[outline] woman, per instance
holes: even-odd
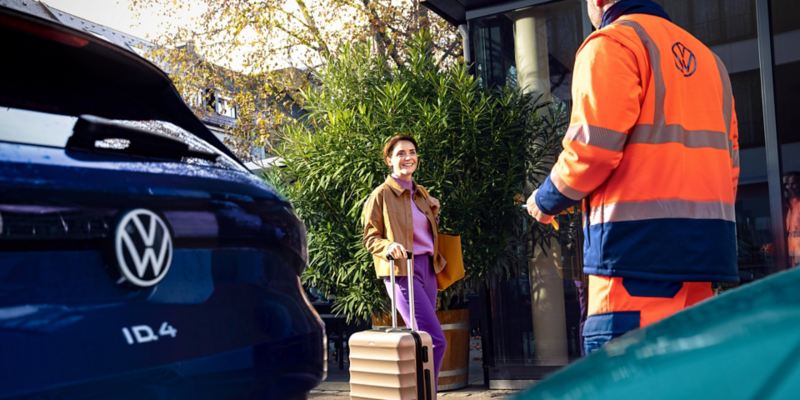
[[[363,240],[366,247],[373,256],[377,275],[383,279],[391,297],[392,289],[389,277],[390,273],[387,257],[391,255],[397,262],[395,268],[397,292],[396,304],[403,319],[409,327],[408,283],[406,267],[406,251],[413,251],[415,308],[416,328],[431,335],[433,343],[435,378],[436,383],[447,343],[436,315],[436,297],[437,291],[436,274],[444,268],[444,262],[437,249],[438,241],[437,217],[440,204],[438,200],[429,195],[426,189],[413,181],[412,176],[418,166],[417,143],[412,137],[405,135],[396,135],[388,140],[383,150],[384,162],[392,171],[386,180],[374,190],[365,204],[363,216],[364,226]]]

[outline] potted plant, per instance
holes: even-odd
[[[416,137],[420,148],[421,162],[415,178],[442,202],[440,225],[442,231],[461,234],[466,278],[440,294],[442,308],[449,309],[464,303],[468,294],[486,283],[491,277],[507,275],[511,264],[509,248],[514,245],[516,232],[508,227],[518,225],[523,214],[519,201],[530,165],[526,163],[533,128],[542,122],[541,114],[534,112],[542,106],[535,97],[521,94],[513,88],[492,91],[482,88],[462,62],[439,70],[428,45],[430,38],[424,31],[408,44],[408,63],[396,65],[372,53],[368,43],[358,43],[346,49],[322,68],[317,86],[304,94],[306,115],[303,119],[286,126],[274,154],[284,159],[285,168],[271,170],[267,176],[294,204],[308,229],[310,264],[303,276],[304,283],[334,298],[334,311],[351,320],[367,320],[388,310],[388,297],[382,284],[375,274],[370,256],[361,243],[362,228],[360,216],[364,202],[374,187],[384,180],[388,172],[380,157],[383,141],[399,132],[408,132]],[[469,323],[447,320],[447,324]]]

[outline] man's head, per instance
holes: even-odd
[[[785,174],[782,178],[784,193],[787,199],[796,198],[800,197],[800,172],[793,171]]]
[[[599,28],[602,21],[603,13],[615,3],[621,0],[587,0],[587,5],[588,15],[592,24],[595,28]]]

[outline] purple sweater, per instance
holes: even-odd
[[[414,229],[413,236],[413,249],[414,255],[428,254],[433,255],[434,245],[434,241],[431,226],[426,216],[413,201],[410,201]],[[413,199],[414,193],[413,183],[410,181],[406,181],[393,176],[396,182],[406,189],[410,191],[411,195],[410,199]]]

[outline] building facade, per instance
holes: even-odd
[[[800,99],[800,4],[795,0],[654,0],[663,6],[673,21],[706,43],[725,63],[730,74],[739,124],[741,171],[736,208],[740,285],[800,264],[800,128]],[[586,14],[586,0],[528,0],[506,1],[456,0],[429,0],[422,3],[453,24],[459,25],[464,36],[466,60],[472,63],[475,75],[486,88],[516,82],[522,90],[538,91],[557,101],[570,102],[570,87],[576,50],[593,29]],[[547,273],[553,266],[538,259],[510,282],[493,282],[486,299],[490,317],[484,319],[486,377],[493,388],[522,387],[579,356],[578,342],[580,311],[576,282],[580,279],[563,271],[580,269],[580,243],[561,249],[556,274]]]

